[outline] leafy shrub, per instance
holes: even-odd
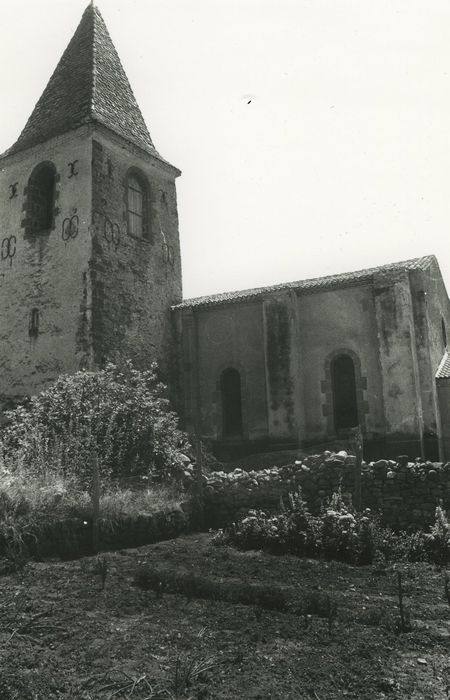
[[[421,531],[409,533],[403,531],[395,532],[388,528],[381,527],[377,518],[367,509],[357,514],[351,506],[344,503],[340,491],[334,494],[319,516],[312,516],[308,511],[300,491],[296,494],[290,494],[287,508],[281,501],[281,514],[268,515],[264,512],[252,510],[242,519],[225,530],[221,529],[213,537],[213,543],[219,545],[233,545],[241,549],[260,549],[274,553],[291,553],[300,556],[322,557],[360,565],[375,563],[377,572],[382,571],[387,562],[409,562],[428,561],[441,565],[450,562],[450,523],[441,505],[436,508],[435,522],[429,534]]]
[[[386,527],[382,528],[377,526],[374,531],[376,552],[383,558],[385,562],[416,562],[428,560],[428,555],[426,547],[426,536],[422,531],[418,531],[409,533],[404,531],[395,532],[391,529]]]
[[[343,501],[339,490],[332,497],[319,516],[311,516],[300,493],[289,495],[289,503],[287,507],[281,502],[281,514],[268,515],[262,511],[251,511],[242,519],[225,530],[221,530],[212,538],[215,544],[232,544],[241,549],[261,549],[275,553],[287,552],[302,556],[321,556],[360,565],[367,564],[379,559],[384,562],[403,561],[407,562],[430,561],[440,564],[450,561],[450,525],[442,508],[436,508],[436,519],[429,535],[420,531],[411,533],[397,532],[381,527],[377,519],[368,508],[359,514]]]
[[[450,562],[450,524],[442,506],[437,506],[435,513],[435,521],[429,533],[425,533],[421,530],[409,533],[403,531],[395,532],[388,528],[375,528],[375,548],[384,557],[385,561],[398,562],[411,562],[428,561],[440,565]]]
[[[435,522],[429,534],[425,535],[425,544],[430,560],[439,565],[450,562],[450,524],[446,515],[442,507],[438,506],[435,512]]]
[[[328,506],[320,516],[311,516],[300,492],[289,494],[289,501],[287,507],[281,504],[282,510],[280,514],[268,515],[262,511],[251,511],[242,519],[225,530],[221,530],[212,538],[215,544],[232,544],[241,549],[261,549],[275,553],[290,553],[300,556],[323,557],[359,564],[371,563],[375,549],[375,533],[376,523],[369,509],[360,514],[352,513],[350,506],[345,505],[339,492],[334,494]]]
[[[327,558],[340,560],[358,564],[366,564],[372,561],[375,548],[375,533],[376,523],[369,508],[360,513],[356,513],[344,503],[340,491],[332,495],[328,508],[321,515],[321,552]]]
[[[22,465],[31,473],[44,473],[49,470],[61,472],[86,482],[90,480],[93,454],[97,455],[102,476],[114,476],[152,473],[164,480],[172,479],[180,473],[182,465],[180,454],[188,448],[186,436],[178,429],[176,414],[170,410],[164,386],[157,378],[156,367],[145,371],[137,371],[128,360],[121,368],[109,363],[104,370],[93,372],[80,371],[74,375],[63,375],[48,389],[30,400],[28,405],[17,408],[7,414],[8,422],[1,435],[2,460],[10,470]]]
[[[290,494],[287,508],[281,502],[282,513],[268,516],[264,511],[250,510],[246,516],[226,530],[220,529],[213,538],[214,544],[233,544],[242,550],[253,549],[261,549],[278,554],[290,552],[302,556],[315,556],[318,546],[319,535],[317,519],[313,518],[307,509],[300,490],[296,493]]]

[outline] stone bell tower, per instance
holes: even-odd
[[[170,306],[181,301],[181,269],[175,179],[181,172],[162,158],[156,150],[99,10],[90,4],[16,143],[0,157],[0,405],[39,391],[63,373],[101,366],[107,359],[130,358],[141,369],[158,360],[163,374],[169,379],[172,347]]]

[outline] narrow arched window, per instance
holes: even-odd
[[[27,202],[26,206],[27,214],[27,225],[26,229],[27,233],[33,235],[50,231],[53,227],[54,217],[55,188],[56,178],[55,167],[50,163],[44,163],[37,166],[34,170],[29,179],[27,189]]]
[[[29,334],[30,338],[34,337],[35,339],[39,333],[39,311],[37,308],[33,308],[30,313],[29,322]]]
[[[344,431],[359,424],[356,388],[355,369],[352,358],[348,355],[343,354],[335,357],[332,361],[331,368],[333,399],[334,425],[336,432]]]
[[[442,338],[444,349],[444,351],[447,347],[447,339],[446,326],[445,322],[443,318],[441,318],[441,326]]]
[[[241,381],[239,372],[233,368],[227,368],[222,372],[220,382],[222,402],[222,430],[224,438],[238,437],[242,437],[243,430],[242,423],[242,409],[241,386]]]
[[[141,238],[147,238],[149,229],[148,224],[148,189],[144,178],[134,173],[128,176],[127,181],[127,200],[128,222],[128,233],[133,236]]]

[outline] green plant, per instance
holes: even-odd
[[[415,562],[424,561],[428,559],[425,534],[421,531],[409,533],[404,531],[394,532],[391,528],[381,527],[376,522],[374,530],[374,539],[377,556],[382,556],[385,562]]]
[[[173,700],[179,700],[185,695],[195,682],[201,680],[205,681],[207,678],[207,673],[218,664],[215,657],[183,658],[178,654],[176,658],[171,678],[168,685],[168,689]]]
[[[353,513],[343,500],[340,492],[334,494],[327,508],[318,516],[312,516],[308,510],[300,491],[289,494],[288,503],[280,502],[281,513],[269,515],[262,511],[252,510],[243,518],[225,530],[219,530],[213,540],[216,545],[232,544],[241,549],[261,549],[274,553],[292,553],[298,556],[324,556],[330,559],[337,559],[357,564],[371,563],[375,550],[375,534],[376,522],[368,509],[361,513]]]
[[[439,505],[436,509],[435,514],[435,521],[429,534],[425,538],[425,543],[430,559],[436,564],[441,566],[450,561],[450,524],[443,508]]]
[[[362,512],[355,512],[350,504],[346,504],[339,489],[332,496],[328,506],[321,513],[321,551],[326,558],[340,560],[361,565],[372,562],[376,547],[375,540],[376,521],[370,510],[366,509]]]
[[[269,515],[263,511],[255,510],[250,510],[246,516],[225,530],[221,528],[213,537],[213,543],[217,545],[233,544],[241,549],[262,549],[274,553],[294,553],[300,556],[315,556],[318,550],[319,542],[319,531],[317,518],[311,516],[302,497],[301,489],[297,492],[289,494],[287,506],[281,499],[280,506],[283,511],[279,514]]]
[[[197,683],[205,684],[208,679],[207,673],[216,666],[218,662],[215,657],[197,656],[186,657],[182,658],[178,653],[172,667],[168,669],[168,681],[154,685],[150,682],[148,673],[131,674],[120,669],[113,669],[106,672],[92,675],[83,683],[83,687],[89,692],[102,693],[102,697],[115,698],[145,698],[145,700],[180,700],[184,698],[195,700],[192,695],[187,695],[191,688]],[[201,697],[196,692],[196,698]],[[108,695],[103,695],[106,691]]]
[[[7,463],[10,470],[23,466],[31,473],[45,474],[49,471],[73,477],[88,485],[91,477],[91,456],[94,450],[98,457],[101,479],[126,474],[154,475],[163,481],[178,478],[182,470],[182,452],[189,449],[186,436],[179,430],[175,413],[170,410],[165,387],[158,379],[155,366],[145,371],[137,371],[128,360],[121,367],[109,363],[103,370],[92,372],[81,371],[73,375],[63,375],[48,389],[30,400],[27,406],[19,407],[7,414],[7,425],[2,429],[1,440],[2,461]]]
[[[52,472],[31,473],[23,466],[8,471],[3,464],[0,474],[0,555],[3,559],[0,570],[14,570],[21,567],[29,555],[47,553],[62,554],[77,553],[80,542],[79,525],[84,529],[92,521],[93,507],[91,495],[75,477]],[[159,512],[165,512],[179,509],[180,495],[176,487],[151,483],[147,488],[140,487],[134,489],[121,487],[119,483],[105,482],[100,499],[100,514],[99,527],[102,533],[111,532],[124,520],[128,521]],[[150,484],[147,480],[140,483]]]

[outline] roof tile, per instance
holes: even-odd
[[[89,4],[72,38],[17,141],[4,155],[9,155],[23,150],[89,122],[98,122],[147,151],[158,156],[120,60],[98,8]]]
[[[204,307],[221,305],[254,299],[269,292],[283,291],[291,289],[296,291],[303,292],[332,289],[358,285],[371,282],[375,273],[420,269],[424,270],[430,267],[434,261],[437,265],[435,256],[431,255],[400,262],[387,264],[382,266],[328,276],[251,289],[228,292],[188,299],[173,308],[178,309],[183,308]]]
[[[436,379],[450,378],[450,357],[447,350],[443,356],[436,373]]]

